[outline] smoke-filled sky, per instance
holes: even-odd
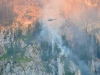
[[[85,24],[90,22],[91,20],[91,23],[99,20],[99,1],[97,0],[83,0],[85,1],[81,0],[48,0],[46,3],[42,1],[43,2],[40,2],[44,4],[41,4],[42,8],[42,10],[40,18],[40,22],[42,26],[42,30],[40,34],[40,35],[43,39],[41,40],[46,40],[44,39],[49,38],[48,41],[49,42],[52,44],[52,48],[55,43],[56,43],[61,50],[61,51],[60,55],[63,56],[61,55],[66,55],[67,58],[67,55],[71,55],[70,53],[70,49],[69,49],[65,46],[63,45],[62,36],[64,34],[66,35],[66,39],[69,40],[77,41],[78,43],[82,43],[81,44],[86,42],[86,33],[84,29],[83,28]],[[94,75],[90,70],[90,68],[76,56],[75,60],[77,60],[77,62],[79,65],[79,67],[83,73],[83,74],[87,75],[91,74],[89,75]],[[76,55],[72,54],[72,58]],[[48,20],[51,19],[51,21]],[[53,48],[52,49],[53,51]],[[82,67],[83,66],[85,67]]]
[[[57,43],[59,47],[60,48],[64,50],[63,52],[64,52],[66,48],[62,46],[63,42],[62,41],[62,35],[66,35],[66,38],[67,40],[76,41],[81,44],[86,42],[86,32],[83,28],[85,23],[89,23],[87,22],[89,21],[93,22],[99,19],[99,11],[98,13],[99,5],[98,0],[92,1],[93,0],[89,1],[84,0],[86,1],[74,0],[52,0],[44,1],[46,2],[40,0],[42,8],[41,16],[40,17],[40,21],[42,26],[42,30],[40,34],[40,35],[44,40],[48,38],[50,38],[47,40],[51,43]],[[48,20],[52,19],[51,20],[51,21]]]
[[[99,0],[39,0],[40,4],[41,4],[42,8],[41,7],[42,10],[40,18],[40,20],[43,25],[43,28],[44,26],[47,30],[51,30],[48,32],[52,33],[56,32],[60,34],[60,35],[62,34],[66,34],[67,37],[65,37],[69,40],[77,40],[82,43],[82,42],[86,41],[85,37],[86,39],[85,34],[86,34],[83,28],[85,24],[91,21],[94,22],[98,20],[99,18]],[[52,21],[48,21],[48,19],[56,19]],[[44,30],[43,32],[45,32]]]
[[[28,0],[30,2],[27,2],[27,0],[17,0],[20,1],[17,4],[17,1],[13,0],[11,3],[10,0],[6,0],[4,1],[9,1],[11,4],[15,1],[15,4],[13,4],[14,12],[17,13],[19,18],[18,19],[19,21],[23,21],[23,22],[27,21],[26,24],[32,23],[34,21],[32,20],[37,20],[34,18],[39,18],[40,23],[42,27],[42,29],[39,36],[38,36],[39,39],[46,40],[52,44],[52,51],[56,42],[56,44],[61,50],[60,56],[65,55],[67,57],[71,53],[69,49],[65,46],[63,45],[62,36],[63,35],[65,35],[67,40],[69,40],[73,42],[73,44],[75,40],[76,41],[81,44],[85,42],[86,42],[86,32],[83,27],[84,27],[85,24],[95,22],[99,20],[100,18],[100,0],[36,0],[37,1],[36,5],[35,3],[31,4],[31,3],[35,1],[35,0]],[[78,61],[79,67],[82,69],[86,69],[86,70],[90,71],[90,70],[86,64],[85,65],[81,60],[80,61],[76,55],[76,57],[72,59],[74,59]],[[75,55],[72,54],[73,58]],[[21,8],[19,7],[20,5],[21,7]],[[25,7],[25,8],[23,7],[24,5]],[[41,38],[39,38],[40,35]],[[84,68],[82,66],[84,65]],[[7,8],[6,4],[5,5]],[[31,20],[32,22],[30,22]],[[86,74],[88,75],[88,73]],[[23,2],[20,2],[21,1]],[[2,5],[3,7],[3,4]],[[32,5],[34,6],[31,6]],[[33,9],[35,10],[32,10]],[[31,13],[32,12],[34,13]],[[39,15],[41,16],[38,16]]]
[[[42,26],[42,30],[40,34],[40,35],[43,39],[41,40],[46,40],[44,39],[49,38],[48,41],[49,42],[52,44],[52,48],[55,44],[56,43],[61,50],[60,56],[65,55],[67,58],[67,55],[73,56],[71,57],[76,60],[78,64],[78,66],[85,75],[94,75],[90,70],[90,68],[82,61],[76,56],[73,54],[71,55],[70,49],[69,49],[65,46],[63,45],[62,36],[64,34],[66,35],[66,39],[69,40],[77,41],[78,43],[82,43],[81,44],[86,42],[86,33],[84,29],[83,28],[85,24],[91,22],[91,23],[99,20],[99,1],[97,0],[83,0],[85,1],[81,0],[49,0],[44,2],[41,0],[40,0],[42,8],[42,10],[40,18],[40,22]],[[60,75],[63,73],[58,74]],[[48,20],[51,19],[51,21]],[[53,48],[52,49],[53,51]],[[82,67],[83,66],[85,67]]]
[[[53,1],[51,0],[43,0],[45,1],[41,0],[39,1],[43,1],[40,3],[43,3],[43,10],[44,8],[49,10],[48,12],[51,12],[52,15],[53,14],[55,13],[53,11],[52,13],[53,9],[55,12],[56,13],[58,13],[60,17],[60,15],[61,15],[67,18],[72,18],[73,16],[78,20],[82,19],[86,19],[88,16],[88,18],[92,17],[93,18],[97,16],[95,15],[98,15],[100,5],[100,1],[98,0],[56,0],[58,1],[54,0]],[[51,16],[52,17],[50,14],[48,16]],[[57,14],[54,15],[57,16]],[[51,10],[52,10],[52,11],[49,11]]]

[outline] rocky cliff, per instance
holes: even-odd
[[[0,3],[0,55],[0,75],[100,75],[100,28],[99,23],[100,25],[100,19],[99,14],[100,16],[99,8],[100,10],[99,4],[99,0],[62,0],[61,2],[58,0],[53,0],[50,1],[46,0],[14,0],[11,1],[7,0],[1,0]],[[60,12],[58,11],[58,7],[60,8]],[[54,23],[52,19],[53,18],[55,19]],[[52,20],[49,23],[48,19]]]

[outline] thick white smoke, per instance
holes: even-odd
[[[44,6],[41,16],[41,22],[43,26],[42,25],[43,29],[40,35],[42,36],[45,34],[43,33],[47,33],[45,35],[49,36],[48,39],[49,37],[49,42],[53,43],[52,44],[52,48],[55,43],[56,43],[61,50],[61,55],[69,53],[69,50],[65,47],[63,46],[62,37],[60,33],[61,33],[61,27],[66,24],[65,23],[66,19],[62,16],[61,8],[63,4],[62,2],[64,2],[64,0],[63,1],[59,0],[51,0],[45,5]],[[51,19],[50,21],[48,20]]]
[[[62,34],[61,34],[63,30],[62,31],[62,27],[66,25],[66,18],[63,16],[62,9],[63,2],[65,2],[65,0],[49,0],[44,6],[43,4],[43,9],[41,14],[40,21],[42,25],[42,30],[40,34],[40,38],[41,36],[40,40],[42,37],[42,40],[46,40],[50,43],[52,44],[52,51],[53,53],[54,49],[55,42],[61,50],[60,54],[60,58],[63,54],[64,55],[67,57],[69,55],[71,55],[73,58],[74,56],[67,47],[63,45],[62,36]],[[90,71],[87,65],[86,64],[82,64],[84,63],[80,61],[82,60],[77,59],[80,69],[81,68],[82,70],[82,66],[81,65],[85,66],[83,68],[84,70],[85,68],[89,70],[87,71]],[[87,72],[89,73],[85,73],[87,74],[90,73],[88,74],[92,74],[92,72]]]

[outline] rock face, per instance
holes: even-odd
[[[34,28],[30,27],[29,29],[24,30],[24,32],[23,34],[23,29],[20,28],[22,27],[15,27],[13,30],[11,25],[11,28],[10,26],[8,27],[2,28],[0,34],[1,35],[0,38],[1,42],[0,40],[0,75],[66,75],[65,72],[64,65],[64,61],[61,61],[61,57],[57,56],[58,54],[55,55],[56,54],[55,53],[50,53],[50,51],[52,52],[51,48],[50,49],[47,42],[47,48],[45,48],[45,45],[41,46],[41,43],[38,42],[35,39],[32,34],[32,29]],[[75,70],[74,70],[72,72],[79,72]],[[57,51],[56,51],[56,53],[60,53]],[[79,75],[77,73],[75,74]],[[44,44],[46,43],[42,43],[43,44]],[[53,55],[51,54],[55,54],[54,55]],[[49,46],[51,47],[51,45]]]
[[[66,57],[66,55],[59,55],[60,53],[60,51],[58,47],[54,45],[53,48],[54,51],[52,51],[52,45],[45,41],[46,42],[40,42],[36,40],[32,34],[34,34],[33,29],[34,29],[32,25],[29,25],[31,26],[24,30],[23,29],[20,25],[19,28],[17,25],[13,30],[10,26],[8,27],[2,28],[0,34],[1,35],[0,38],[1,42],[0,45],[0,75],[68,75],[84,75],[83,71],[80,69],[80,65],[78,64],[77,63],[78,60],[73,57],[74,55]],[[89,69],[90,67],[91,72],[96,73],[94,74],[99,75],[100,73],[100,63],[99,59],[97,60],[86,60],[88,61],[87,65]],[[36,30],[35,32],[37,33]],[[84,61],[80,62],[81,63]],[[71,47],[70,49],[72,49]],[[97,58],[96,56],[95,58]]]
[[[94,18],[93,16],[91,20],[91,13],[87,15],[87,11],[84,17],[79,17],[77,18],[71,23],[69,19],[73,20],[72,19],[71,15],[78,16],[76,13],[82,9],[82,11],[84,11],[86,6],[88,11],[91,10],[97,9],[98,14],[100,14],[98,10],[100,9],[99,6],[99,0],[64,0],[63,5],[61,5],[62,9],[62,11],[64,11],[63,15],[65,16],[67,24],[66,23],[67,28],[62,26],[61,38],[62,37],[63,48],[67,47],[70,51],[71,52],[68,56],[66,53],[61,53],[61,49],[57,46],[57,44],[52,41],[52,45],[51,42],[48,42],[48,36],[44,34],[44,37],[47,37],[45,40],[41,40],[43,39],[39,35],[42,29],[41,28],[39,21],[35,21],[40,15],[42,9],[45,4],[48,3],[48,0],[11,0],[13,1],[7,0],[1,0],[0,3],[0,15],[2,15],[2,17],[0,17],[0,24],[3,22],[2,24],[7,24],[11,21],[9,20],[13,20],[15,21],[11,22],[9,26],[6,26],[0,25],[0,70],[0,75],[100,75],[100,30],[99,32],[100,26],[99,27],[100,22],[100,18],[99,15],[94,23]],[[85,21],[81,19],[85,19],[89,17],[90,18],[87,23],[82,23],[82,25],[81,26],[77,26],[74,22],[79,21],[78,24],[81,20],[81,22]],[[1,10],[1,6],[9,10],[4,10],[4,12],[7,11],[8,15]],[[80,4],[82,4],[82,7],[79,7]],[[11,7],[13,10],[9,11]],[[69,2],[68,6],[65,5]],[[66,34],[67,36],[62,35],[62,34]],[[85,30],[82,33],[81,30]],[[11,17],[11,19],[8,18]],[[86,28],[86,33],[85,31]],[[80,38],[78,37],[81,36]],[[81,41],[82,43],[79,42]]]

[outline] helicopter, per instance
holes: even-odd
[[[57,19],[55,19],[48,19],[48,21],[53,21]]]

